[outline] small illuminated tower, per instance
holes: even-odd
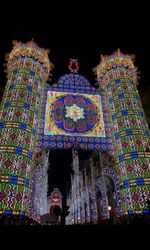
[[[44,49],[40,49],[33,41],[26,43],[14,42],[13,50],[11,52],[8,56],[7,71],[7,77],[8,79],[3,98],[0,116],[0,136],[1,134],[0,143],[0,214],[15,214],[26,215],[32,218],[32,205],[31,196],[32,176],[34,165],[35,151],[35,147],[38,131],[38,123],[41,104],[40,102],[44,84],[48,78],[50,69],[50,64],[48,56],[48,51]]]
[[[33,177],[32,182],[33,186],[32,191],[32,195],[31,195],[33,202],[33,208],[36,213],[37,218],[40,219],[40,216],[47,213],[47,201],[48,183],[48,174],[47,174],[49,163],[48,161],[49,157],[49,151],[47,151],[47,152],[43,150],[43,151],[37,154],[36,157],[36,162],[33,173]]]
[[[132,56],[122,54],[119,50],[110,56],[101,56],[101,61],[97,68],[97,76],[99,85],[105,94],[107,101],[107,107],[111,120],[111,134],[114,147],[114,154],[116,157],[116,161],[115,170],[118,176],[120,184],[120,188],[122,196],[122,207],[125,214],[140,213],[148,213],[148,208],[147,201],[149,196],[150,190],[150,151],[148,150],[148,144],[149,132],[148,128],[139,96],[136,85],[137,85],[137,72],[132,60]]]

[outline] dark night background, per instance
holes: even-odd
[[[10,8],[11,17],[0,32],[0,98],[1,100],[6,83],[6,75],[4,72],[4,66],[5,60],[4,55],[12,50],[12,40],[26,42],[32,39],[41,47],[50,49],[50,53],[49,56],[50,60],[55,66],[52,72],[50,84],[56,83],[60,76],[69,72],[68,65],[69,59],[72,58],[78,59],[79,65],[79,74],[84,76],[94,85],[96,76],[94,74],[92,70],[100,61],[100,54],[111,54],[119,47],[124,54],[136,54],[135,64],[140,72],[140,77],[138,89],[142,100],[148,123],[150,126],[150,102],[149,63],[148,61],[150,57],[149,42],[147,25],[148,23],[148,16],[145,11],[143,12],[140,4],[140,9],[138,13],[132,8],[125,9],[125,5],[121,8],[121,12],[113,12],[111,7],[106,9],[103,8],[97,9],[96,13],[90,6],[90,12],[82,11],[78,9],[67,13],[67,17],[61,10],[60,5],[54,13],[52,9],[46,9],[46,5],[40,12],[31,11],[29,7],[25,15],[22,7],[22,12],[12,13]],[[67,183],[70,178],[71,169],[70,165],[72,160],[71,151],[63,151],[59,150],[59,154],[55,150],[50,153],[51,159],[49,170],[49,195],[53,187],[59,187],[64,195],[70,186]],[[86,157],[86,153],[80,151],[80,156],[84,158]],[[141,13],[144,13],[144,18],[141,22]],[[40,14],[43,10],[44,15],[40,15]],[[7,17],[9,14],[7,11]]]

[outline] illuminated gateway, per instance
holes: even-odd
[[[48,182],[47,172],[49,164],[49,159],[52,149],[72,149],[72,165],[73,173],[71,177],[71,189],[67,198],[67,203],[70,212],[66,219],[66,224],[79,224],[98,223],[109,218],[112,213],[117,216],[121,216],[138,213],[145,214],[149,212],[148,204],[150,184],[149,166],[150,168],[149,132],[137,88],[137,73],[133,63],[132,56],[122,54],[119,50],[110,56],[101,56],[101,61],[96,69],[98,88],[94,88],[87,79],[78,73],[78,61],[72,59],[69,66],[70,73],[63,75],[56,84],[50,85],[46,84],[52,67],[48,57],[48,50],[40,49],[33,41],[25,44],[14,42],[12,51],[7,58],[7,75],[8,79],[1,106],[0,121],[0,216],[17,216],[29,218],[41,223],[40,217],[48,212],[47,188]],[[81,161],[78,153],[80,149],[91,151],[90,157],[85,160]]]

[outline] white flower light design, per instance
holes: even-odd
[[[71,118],[74,122],[77,122],[77,120],[82,119],[84,119],[85,118],[84,113],[84,109],[79,107],[75,104],[73,104],[73,105],[69,107],[68,105],[66,108],[66,113],[65,117],[67,118]]]

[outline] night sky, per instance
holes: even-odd
[[[149,84],[149,65],[148,61],[149,53],[149,45],[145,35],[138,33],[138,35],[132,32],[128,36],[127,30],[120,34],[116,33],[115,31],[109,34],[109,30],[102,35],[98,35],[98,31],[94,30],[91,35],[90,29],[87,33],[83,28],[83,33],[78,34],[76,27],[70,31],[65,29],[57,33],[53,33],[50,28],[46,31],[42,30],[30,31],[26,29],[25,31],[6,31],[2,34],[1,32],[0,45],[0,97],[2,97],[6,82],[6,75],[4,72],[4,68],[3,64],[5,63],[4,55],[12,50],[12,40],[26,42],[32,39],[41,47],[50,49],[50,59],[55,66],[53,70],[50,84],[56,83],[60,76],[69,72],[68,65],[70,58],[78,59],[79,65],[79,73],[84,76],[94,85],[96,77],[92,71],[92,69],[100,62],[100,54],[111,54],[120,47],[122,53],[135,54],[136,58],[135,63],[141,73],[138,87],[140,94]],[[51,151],[50,155],[51,159],[49,170],[49,193],[55,187],[59,187],[64,194],[66,193],[70,184],[68,182],[71,172],[71,166],[72,158],[71,151],[60,151]],[[138,38],[143,37],[143,43],[138,42]],[[84,155],[83,152],[79,155]]]
[[[5,60],[4,55],[12,50],[12,40],[26,42],[32,39],[41,47],[50,49],[49,57],[51,61],[55,66],[52,72],[51,84],[55,83],[58,79],[61,76],[69,71],[68,67],[69,59],[72,58],[78,59],[79,63],[79,73],[83,75],[93,84],[96,82],[95,77],[92,70],[100,61],[100,53],[105,55],[113,53],[117,48],[121,48],[121,52],[131,54],[135,54],[136,57],[135,64],[140,72],[141,79],[139,82],[139,90],[140,90],[149,84],[149,65],[148,60],[150,53],[148,41],[142,33],[141,35],[143,38],[142,43],[138,40],[140,37],[140,31],[138,36],[134,33],[132,34],[127,32],[124,34],[116,36],[115,31],[114,34],[110,33],[110,38],[108,32],[107,35],[101,36],[99,35],[96,39],[95,29],[91,34],[90,31],[88,36],[86,32],[81,35],[76,34],[76,31],[68,32],[64,30],[64,35],[57,33],[52,33],[52,31],[30,31],[26,30],[24,31],[6,31],[1,33],[0,44],[0,79],[1,81],[0,88],[4,89],[6,82],[6,75],[4,72],[4,66]]]

